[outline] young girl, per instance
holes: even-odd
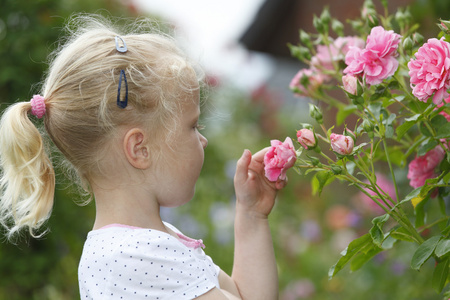
[[[0,221],[7,228],[10,238],[25,228],[35,237],[40,235],[38,230],[48,218],[52,209],[55,181],[53,168],[40,133],[32,121],[35,117],[44,119],[45,130],[52,141],[70,163],[80,180],[80,185],[94,197],[96,206],[96,216],[93,230],[88,234],[79,266],[80,299],[277,299],[277,272],[268,220],[278,190],[284,187],[286,181],[269,182],[264,175],[263,157],[267,149],[253,155],[246,149],[238,162],[234,181],[237,200],[235,222],[235,256],[232,277],[221,271],[203,251],[202,241],[186,237],[178,229],[162,221],[159,212],[161,206],[172,207],[183,205],[192,199],[196,182],[202,167],[207,139],[198,131],[199,107],[199,75],[169,37],[153,33],[121,34],[100,17],[80,16],[76,20],[80,25],[67,42],[56,52],[43,87],[42,96],[36,94],[30,101],[13,104],[4,113],[0,123],[1,186]]]

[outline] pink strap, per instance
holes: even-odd
[[[202,240],[201,239],[197,240],[193,239],[183,235],[184,234],[177,233],[178,237],[179,237],[181,242],[187,247],[196,249],[200,247],[203,249],[205,248],[205,245],[204,245]]]
[[[31,113],[38,118],[42,118],[44,115],[46,111],[45,101],[44,97],[43,97],[39,95],[34,95],[32,99],[30,100],[31,106]]]

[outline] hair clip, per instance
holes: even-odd
[[[119,36],[115,36],[115,40],[116,50],[119,52],[123,53],[127,52],[127,47],[125,41]],[[122,45],[119,44],[119,40],[121,41]]]
[[[119,108],[124,108],[127,106],[128,98],[128,86],[126,77],[125,72],[124,70],[120,70],[119,82],[118,87],[117,102],[117,106],[121,107]],[[121,91],[122,77],[126,85],[125,86],[126,90],[125,93],[125,97],[123,101],[121,99]]]

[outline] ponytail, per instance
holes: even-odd
[[[43,140],[38,130],[28,117],[28,113],[31,109],[31,104],[27,102],[21,102],[10,106],[4,113],[0,122],[0,166],[1,170],[0,185],[0,222],[7,230],[8,239],[26,227],[34,238],[43,235],[37,233],[37,229],[48,219],[52,209],[55,184],[55,174],[49,158],[45,152]]]

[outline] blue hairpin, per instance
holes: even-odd
[[[125,72],[124,70],[120,70],[119,83],[118,87],[117,102],[117,106],[121,107],[119,108],[124,108],[127,106],[128,98],[128,86],[126,77]],[[123,101],[121,99],[121,91],[122,77],[126,85],[125,86],[126,90],[125,97]]]
[[[115,36],[115,40],[116,50],[119,52],[123,53],[127,52],[127,47],[125,41],[119,36]],[[121,41],[122,45],[119,44],[119,40]]]

